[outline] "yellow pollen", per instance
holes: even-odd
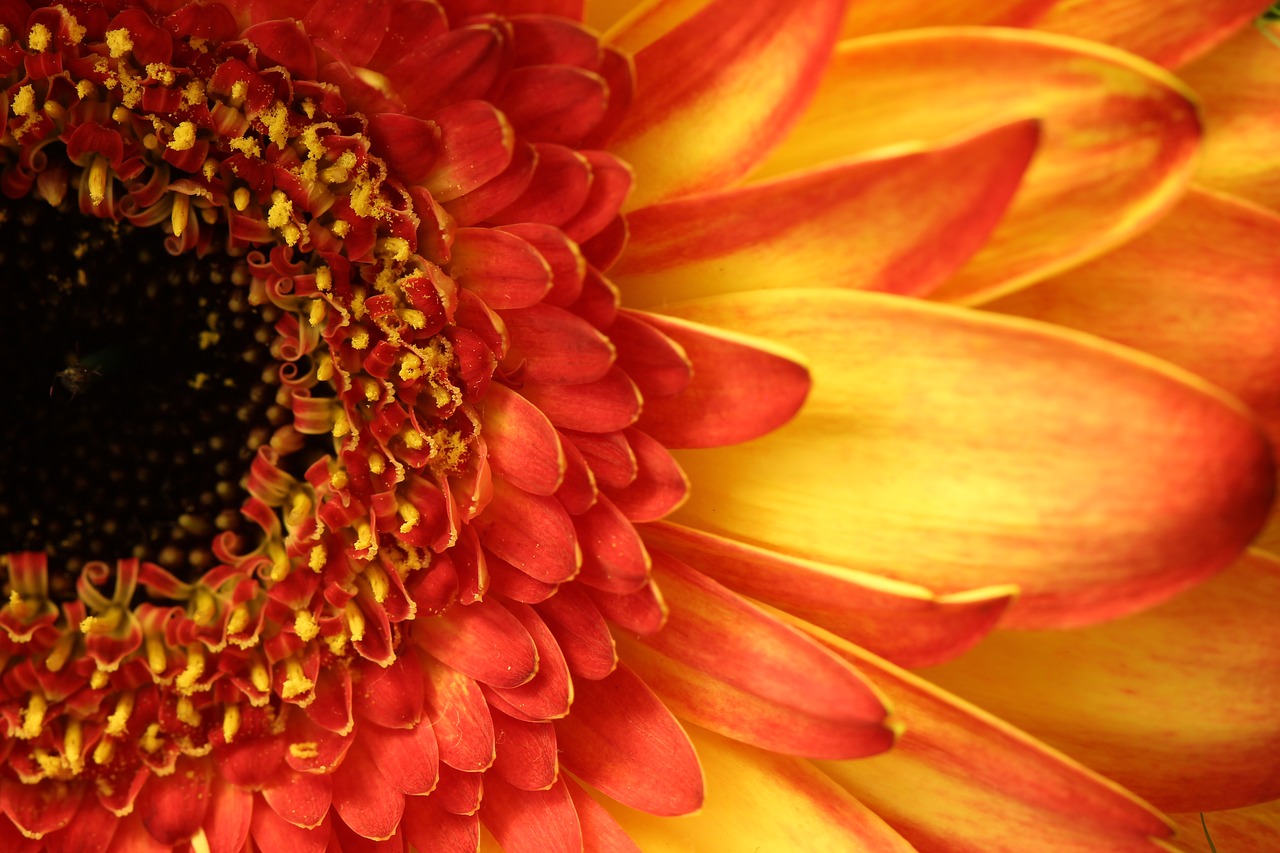
[[[205,830],[202,826],[189,840],[194,853],[212,853],[212,849],[208,840]]]
[[[426,325],[426,315],[421,311],[414,309],[397,309],[396,313],[403,322],[415,329],[423,329]]]
[[[28,84],[21,87],[15,95],[12,102],[12,110],[15,115],[24,117],[34,115],[37,110],[33,85]]]
[[[179,691],[188,692],[195,688],[196,683],[203,674],[205,669],[205,659],[202,647],[197,644],[190,648],[187,664],[183,671],[177,677],[175,683]]]
[[[280,229],[281,235],[288,246],[295,246],[300,240],[302,233],[299,227],[291,222]]]
[[[406,239],[399,237],[390,237],[383,240],[380,248],[382,252],[390,256],[393,260],[401,262],[407,261],[411,254],[410,245]]]
[[[195,106],[206,101],[204,84],[199,80],[193,80],[185,86],[183,93],[183,101],[185,106]]]
[[[43,107],[45,114],[55,121],[60,121],[65,117],[66,111],[62,105],[55,101],[46,101]]]
[[[368,459],[369,468],[373,474],[380,474],[384,473],[386,466],[386,460],[382,455],[376,452],[370,452]]]
[[[196,589],[193,618],[198,625],[209,625],[217,614],[216,598],[206,589],[202,587]]]
[[[83,738],[82,725],[79,720],[73,719],[68,722],[64,736],[64,755],[74,771],[79,772],[83,765]]]
[[[365,618],[360,610],[354,601],[349,601],[345,606],[344,611],[348,625],[348,629],[350,636],[353,641],[359,641],[363,639],[365,631]]]
[[[339,490],[344,489],[348,485],[349,479],[345,470],[341,469],[335,469],[330,476],[330,485],[335,489]]]
[[[259,661],[255,660],[250,669],[250,679],[253,686],[260,692],[265,692],[269,691],[271,684],[270,675],[265,666]]]
[[[249,190],[244,187],[238,187],[233,193],[233,203],[237,211],[243,211],[247,208],[251,198]]]
[[[417,450],[422,448],[424,444],[424,439],[421,433],[413,429],[406,429],[402,434],[402,438],[406,446],[412,449]]]
[[[331,231],[339,237],[345,237],[350,231],[352,224],[344,220],[336,219],[331,226]]]
[[[281,149],[287,146],[289,126],[287,109],[283,103],[277,101],[268,111],[261,116],[264,123],[267,127],[267,135],[271,142]]]
[[[272,194],[272,205],[268,212],[268,226],[275,229],[280,229],[291,222],[293,213],[292,203],[284,192],[276,189]]]
[[[230,99],[231,105],[238,108],[244,101],[247,97],[248,91],[248,85],[243,81],[239,80],[233,83],[230,95]]]
[[[309,556],[309,567],[316,572],[320,572],[323,568],[327,560],[327,554],[323,545],[317,544],[311,550]]]
[[[402,502],[398,504],[398,513],[404,521],[400,528],[400,533],[408,533],[417,525],[420,519],[420,513],[414,505],[406,502]]]
[[[375,380],[367,378],[359,380],[366,400],[370,402],[377,402],[381,397],[381,385]]]
[[[362,350],[368,347],[370,340],[370,335],[368,331],[362,328],[358,328],[351,336],[351,344],[354,349],[358,350]]]
[[[338,656],[343,656],[349,638],[345,632],[337,634],[331,635],[324,638],[326,643],[333,655]]]
[[[299,524],[310,514],[312,507],[312,502],[306,491],[302,489],[297,489],[290,494],[289,501],[289,507],[286,513],[285,520],[287,526],[293,527]]]
[[[322,291],[328,291],[332,285],[332,271],[327,267],[322,267],[316,268],[315,275],[315,279],[318,290]]]
[[[293,659],[286,661],[286,676],[281,689],[281,696],[286,699],[291,699],[308,692],[314,687],[314,683],[306,677],[301,664]]]
[[[134,707],[135,697],[133,691],[122,693],[117,701],[115,709],[108,719],[106,733],[111,736],[119,736],[127,731],[127,723]]]
[[[308,320],[311,326],[321,326],[325,320],[327,304],[321,299],[314,299],[310,301],[308,316]]]
[[[185,151],[194,147],[197,140],[196,126],[189,121],[184,121],[174,128],[171,141],[168,144],[168,148],[177,151]]]
[[[408,353],[402,358],[399,373],[399,377],[405,381],[411,381],[422,377],[422,361],[416,354]]]
[[[319,632],[319,626],[317,621],[313,615],[308,611],[303,610],[297,612],[294,624],[295,633],[305,642],[309,642],[317,636]]]
[[[97,156],[91,166],[88,181],[88,188],[91,201],[96,206],[105,202],[109,165],[105,157]]]
[[[22,727],[13,735],[20,739],[28,740],[36,737],[41,733],[46,712],[48,707],[46,698],[41,694],[33,693],[23,714]]]
[[[149,754],[153,754],[161,748],[163,743],[160,737],[161,725],[157,722],[152,722],[146,729],[139,741],[140,748]]]
[[[222,725],[222,730],[225,741],[230,743],[238,732],[241,725],[241,712],[238,705],[227,705],[224,710],[224,719]]]
[[[227,632],[229,635],[241,633],[248,625],[250,621],[250,614],[246,605],[242,603],[234,607],[228,621]]]
[[[364,576],[369,583],[371,591],[376,602],[380,604],[385,601],[390,589],[389,579],[384,571],[376,565],[370,565],[365,569]]]
[[[289,750],[292,756],[298,759],[306,759],[315,758],[319,753],[317,742],[297,742],[290,745]]]
[[[52,40],[52,35],[47,27],[42,24],[38,23],[31,28],[28,38],[28,46],[31,51],[39,53],[45,51],[49,46]]]
[[[152,635],[147,637],[145,645],[148,659],[148,664],[155,676],[161,676],[167,668],[168,662],[162,639],[157,635]]]
[[[70,43],[74,45],[80,44],[87,31],[86,27],[80,24],[77,19],[64,8],[59,6],[61,12],[66,35]]]
[[[358,319],[362,318],[366,315],[365,302],[365,292],[363,288],[355,288],[350,303],[351,310],[354,316]]]
[[[109,679],[108,673],[100,669],[95,669],[90,678],[90,685],[93,689],[98,690],[102,689],[107,686]]]
[[[176,237],[180,237],[186,228],[189,213],[190,197],[180,193],[174,193],[171,214],[172,233]]]
[[[270,576],[273,581],[279,582],[285,579],[288,575],[291,567],[291,563],[281,543],[276,540],[268,546],[267,550],[272,560],[272,568]]]
[[[110,56],[113,58],[120,58],[132,50],[133,44],[128,29],[119,29],[107,31],[106,38]]]
[[[166,86],[172,86],[176,79],[176,76],[172,70],[162,63],[149,63],[146,67],[147,76],[162,83]]]
[[[231,148],[247,157],[257,158],[261,156],[261,148],[256,140],[248,138],[235,138],[227,141],[227,143]]]
[[[332,435],[337,438],[343,437],[351,432],[351,425],[345,411],[338,409],[333,413],[334,425],[332,429]]]
[[[76,83],[76,90],[79,97],[83,100],[89,100],[94,93],[94,86],[92,82],[86,79],[82,79]]]
[[[317,379],[321,381],[328,381],[334,374],[334,366],[331,358],[326,354],[321,354],[318,358],[318,363],[316,375]]]
[[[114,750],[114,741],[106,738],[102,738],[97,745],[94,750],[92,758],[95,764],[102,765],[107,764],[111,760]]]
[[[159,147],[159,137],[153,133],[147,133],[143,139],[143,144],[145,148],[151,151],[156,151]]]
[[[373,532],[371,527],[366,520],[361,519],[355,521],[353,525],[357,535],[354,545],[355,550],[363,550],[371,548],[374,544]]]
[[[180,721],[192,727],[199,727],[202,721],[201,717],[190,698],[185,696],[179,698],[176,708],[176,715]]]

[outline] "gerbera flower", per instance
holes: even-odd
[[[1146,805],[1084,768],[892,666],[942,664],[996,624],[1043,629],[1096,622],[1156,605],[1230,564],[1262,522],[1273,485],[1269,447],[1240,403],[1191,375],[1082,334],[889,296],[794,287],[834,285],[975,303],[1007,295],[1135,237],[1183,193],[1198,130],[1186,91],[1142,61],[1079,41],[1003,31],[911,33],[850,43],[828,64],[837,37],[910,23],[865,20],[842,1],[645,3],[598,41],[575,2],[99,3],[0,7],[8,116],[0,187],[12,199],[6,267],[30,268],[13,297],[12,362],[25,364],[3,479],[9,528],[4,689],[6,849],[327,849],[476,849],[483,825],[506,850],[624,849],[669,832],[726,846],[995,849],[1010,829],[1082,848],[1141,846],[1168,829]],[[922,67],[986,92],[928,120],[910,96]],[[889,757],[822,770],[797,758],[850,759],[888,750],[899,730],[864,671],[913,728]],[[961,768],[1009,822],[994,830],[964,819],[975,789],[954,784]],[[924,778],[936,788],[926,816],[891,791]],[[878,239],[864,251],[839,235],[855,221]],[[187,262],[155,274],[163,250]],[[601,28],[621,10],[597,6]],[[695,811],[692,822],[649,820]]]

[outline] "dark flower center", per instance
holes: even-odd
[[[136,557],[156,562],[190,580],[215,565],[209,546],[215,532],[241,528],[242,477],[256,448],[291,414],[276,402],[277,368],[269,350],[274,307],[249,308],[245,288],[230,286],[231,276],[245,276],[228,258],[168,255],[160,231],[80,215],[66,202],[61,211],[36,198],[7,203],[0,231],[0,252],[5,310],[0,319],[0,363],[8,365],[0,455],[0,552],[43,551],[50,557],[52,590],[57,598],[72,598],[74,577],[86,561]]]

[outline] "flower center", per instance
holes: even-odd
[[[231,276],[246,277],[228,258],[168,255],[158,231],[77,214],[35,199],[8,204],[5,227],[0,233],[0,263],[7,271],[0,360],[13,368],[5,384],[6,405],[14,415],[4,420],[0,469],[0,552],[43,551],[50,557],[52,594],[63,601],[74,596],[73,580],[86,561],[133,557],[154,561],[189,581],[214,565],[210,542],[215,531],[240,529],[243,494],[239,481],[254,452],[289,415],[275,400],[279,380],[267,345],[277,310],[252,311],[243,288],[230,287]]]

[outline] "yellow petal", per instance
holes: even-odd
[[[1192,585],[1229,564],[1257,531],[1270,504],[1274,472],[1268,443],[1239,403],[1211,385],[1155,359],[1083,335],[1035,323],[876,294],[830,290],[748,292],[668,306],[667,311],[686,319],[775,339],[812,361],[813,393],[795,420],[771,434],[739,446],[678,454],[696,489],[673,521],[804,558],[842,565],[948,592],[1003,583],[1017,583],[1023,591],[1005,621],[1025,628],[1086,624],[1141,609]]]
[[[1018,30],[958,28],[914,31],[852,40],[841,45],[804,119],[752,179],[780,174],[886,145],[911,140],[934,140],[995,119],[1038,118],[1043,121],[1043,142],[1008,213],[987,244],[960,273],[934,296],[958,301],[984,291],[1013,289],[1093,257],[1140,232],[1177,199],[1190,173],[1200,130],[1188,88],[1160,68],[1111,48],[1059,36]]]
[[[1217,50],[1181,70],[1181,75],[1203,100],[1206,136],[1195,181],[1240,196],[1280,210],[1280,165],[1275,154],[1280,148],[1280,88],[1274,84],[1280,77],[1280,49],[1273,39],[1280,39],[1280,21],[1267,24],[1271,39],[1254,28],[1246,28]]]
[[[1176,814],[1171,816],[1178,829],[1179,848],[1196,853],[1212,853],[1204,833],[1206,827],[1219,853],[1274,853],[1280,834],[1280,799],[1256,806],[1236,810],[1205,813],[1203,826],[1200,813],[1188,814]]]
[[[1054,4],[1055,0],[933,0],[925,4],[917,0],[875,0],[875,2],[853,2],[846,13],[842,35],[847,38],[897,30],[936,26],[978,25],[1013,27],[1033,25]]]
[[[700,813],[675,819],[659,819],[606,800],[602,802],[639,846],[650,853],[704,853],[708,851],[856,851],[860,853],[910,853],[915,849],[874,814],[805,760],[773,754],[686,724],[707,776],[707,796]]]
[[[1213,579],[1154,609],[1111,623],[1071,632],[996,632],[966,656],[923,673],[927,678],[1009,721],[1120,783],[1167,811],[1230,809],[1280,797],[1280,764],[1259,757],[1280,755],[1280,621],[1276,617],[1276,602],[1280,600],[1280,561],[1253,552]]]
[[[1149,853],[1155,849],[1151,836],[1166,837],[1171,833],[1158,813],[1116,785],[989,714],[829,634],[812,629],[888,696],[907,728],[893,751],[857,761],[815,762],[922,851],[953,853],[1028,853],[1033,850],[1060,853]]]

